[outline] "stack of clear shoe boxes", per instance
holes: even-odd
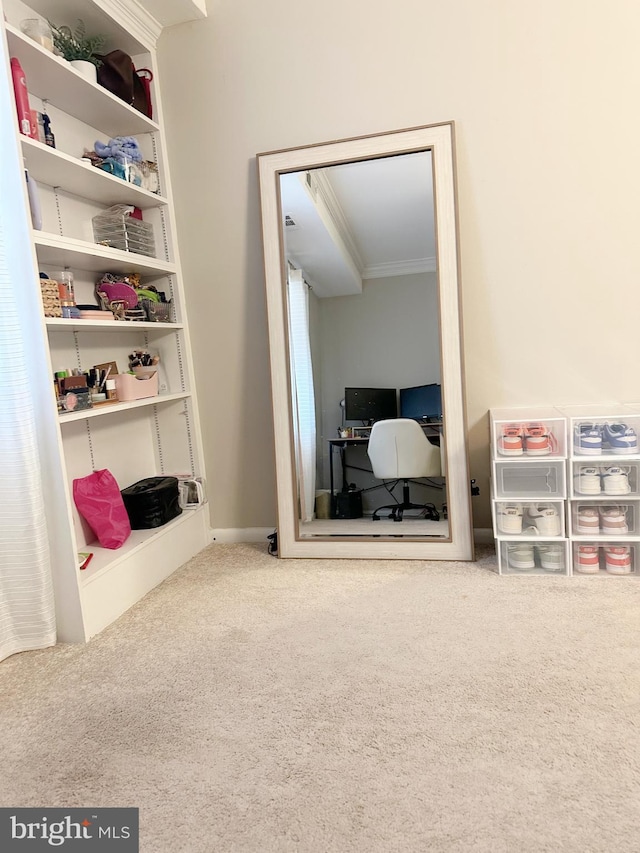
[[[640,454],[638,443],[640,432],[640,406],[633,404],[609,404],[605,406],[567,406],[561,410],[566,416],[571,449],[570,454],[568,520],[573,574],[637,575],[640,534]]]
[[[640,448],[640,404],[614,404],[603,406],[586,405],[546,409],[506,409],[490,411],[492,458],[492,513],[499,574],[546,574],[626,576],[640,574]]]
[[[570,560],[565,520],[567,491],[567,435],[566,418],[556,409],[503,409],[490,411],[492,459],[492,477],[491,482],[492,512],[499,574],[570,574]]]

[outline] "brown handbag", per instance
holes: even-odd
[[[142,113],[152,118],[152,108],[149,83],[153,77],[149,69],[139,69],[145,73],[145,80],[141,79],[130,56],[121,50],[115,50],[105,55],[98,57],[102,63],[97,72],[98,82],[109,91]]]

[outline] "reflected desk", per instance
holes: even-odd
[[[335,496],[334,465],[334,451],[338,450],[340,454],[340,458],[342,474],[342,488],[344,491],[347,487],[347,469],[354,466],[349,466],[346,460],[346,448],[356,446],[362,446],[367,447],[369,442],[369,436],[339,437],[328,439],[329,447],[330,489],[331,506],[333,511]],[[421,424],[420,423],[428,438],[442,437],[442,422],[430,422]],[[371,428],[368,428],[369,433]]]

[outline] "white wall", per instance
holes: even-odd
[[[640,254],[636,251],[640,189],[638,82],[640,75],[640,6],[631,0],[605,4],[598,0],[543,0],[526,4],[505,0],[397,0],[392,4],[375,0],[307,2],[215,0],[206,22],[181,25],[163,35],[160,51],[183,263],[189,292],[214,527],[270,526],[275,520],[275,492],[258,191],[254,156],[257,152],[449,120],[456,122],[462,292],[471,468],[484,493],[474,500],[477,526],[488,526],[488,407],[640,398],[639,363]]]

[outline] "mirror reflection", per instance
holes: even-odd
[[[300,536],[449,538],[445,470],[445,432],[443,428],[440,317],[434,215],[432,154],[429,150],[280,174],[280,208],[286,266],[291,397]]]

